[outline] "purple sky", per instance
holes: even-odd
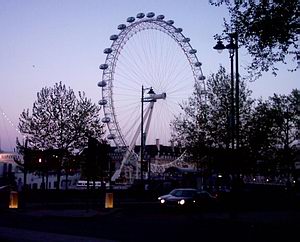
[[[1,0],[0,5],[0,80],[1,84],[0,107],[0,129],[1,149],[8,151],[15,147],[15,138],[18,134],[12,124],[17,126],[19,116],[23,109],[32,108],[32,104],[36,99],[36,93],[46,86],[51,86],[60,81],[69,86],[76,92],[83,91],[96,103],[101,97],[101,93],[96,83],[102,78],[102,73],[97,67],[105,61],[103,50],[111,45],[110,35],[118,33],[117,26],[122,23],[126,23],[126,18],[141,12],[147,13],[151,11],[157,14],[164,14],[167,19],[174,19],[176,27],[182,27],[185,35],[191,39],[191,45],[198,50],[197,55],[199,59],[203,64],[202,69],[205,76],[215,73],[221,64],[229,69],[229,62],[228,53],[219,54],[211,48],[216,44],[213,35],[222,31],[223,18],[227,13],[224,7],[217,8],[209,5],[207,0],[187,0],[183,1],[167,0],[152,1],[146,0],[113,0],[109,1],[91,0],[25,0]],[[286,66],[282,66],[277,78],[268,73],[254,83],[249,83],[249,88],[253,90],[253,96],[266,98],[274,93],[287,94],[294,88],[299,88],[299,73],[289,73]],[[240,70],[250,61],[247,55],[240,49]],[[6,117],[1,113],[5,111]]]

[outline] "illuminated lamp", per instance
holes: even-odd
[[[10,194],[9,208],[18,208],[18,192],[14,191],[11,191]]]
[[[113,193],[106,193],[105,198],[105,208],[113,208]]]

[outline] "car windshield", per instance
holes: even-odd
[[[171,190],[170,195],[177,197],[191,197],[195,195],[196,191],[192,190],[184,190],[176,189],[172,191]]]

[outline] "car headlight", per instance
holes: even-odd
[[[183,205],[185,204],[185,200],[184,199],[180,199],[182,200],[178,201],[178,204]]]
[[[162,204],[165,203],[165,199],[160,199],[160,203]]]

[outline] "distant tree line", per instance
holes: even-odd
[[[231,116],[230,87],[230,76],[226,73],[225,68],[221,66],[218,72],[212,75],[207,78],[207,95],[206,100],[203,100],[201,93],[200,87],[196,82],[193,94],[186,103],[181,104],[182,109],[182,113],[176,117],[172,124],[176,133],[174,141],[184,146],[190,155],[190,161],[196,163],[199,168],[221,170],[231,172],[253,172],[257,171],[264,172],[268,171],[273,172],[279,171],[284,172],[290,172],[294,165],[294,161],[297,151],[295,143],[300,140],[299,134],[300,124],[300,90],[294,88],[289,95],[275,94],[266,100],[260,99],[256,100],[251,97],[251,91],[247,88],[245,79],[241,78],[240,83],[240,126],[239,134],[240,146],[237,150],[232,148],[231,143],[233,121]]]

